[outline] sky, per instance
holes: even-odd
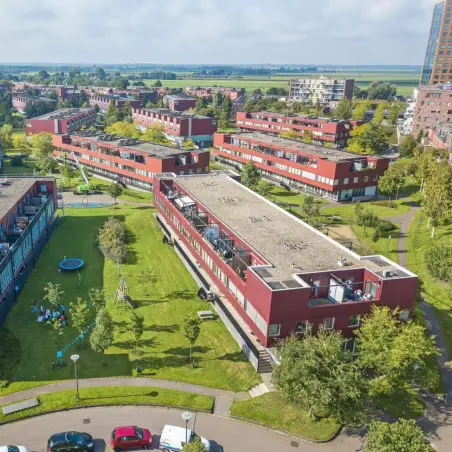
[[[423,62],[434,0],[139,0],[0,0],[0,63],[88,63],[96,64],[119,63],[187,64],[300,64],[369,65],[376,64],[419,65]]]

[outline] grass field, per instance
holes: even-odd
[[[427,229],[428,218],[420,212],[417,213],[411,224],[407,238],[408,264],[409,268],[419,276],[423,284],[423,292],[429,304],[433,306],[442,332],[445,339],[448,351],[452,354],[452,284],[440,281],[430,275],[425,264],[424,254],[429,247],[436,243],[441,244],[451,244],[452,225],[437,227],[434,239],[431,239],[431,228]]]
[[[233,77],[218,79],[193,79],[171,80],[162,80],[163,87],[182,88],[194,86],[204,87],[213,86],[226,87],[245,88],[249,93],[258,88],[264,91],[271,87],[288,88],[288,82],[290,78],[315,77],[319,77],[321,74],[305,73],[298,74],[277,74],[269,76],[253,76]],[[412,71],[403,72],[397,71],[391,71],[379,72],[358,70],[360,71],[338,71],[334,73],[326,73],[323,75],[334,78],[353,78],[358,87],[365,89],[374,81],[381,82],[390,82],[398,85],[398,95],[411,96],[414,87],[418,85],[420,73]],[[157,81],[155,80],[145,80],[146,84],[151,86]]]
[[[53,411],[74,408],[80,408],[92,406],[127,405],[155,405],[172,406],[197,410],[210,411],[213,405],[214,400],[212,397],[174,390],[150,387],[149,386],[125,387],[117,386],[113,388],[109,387],[80,388],[80,400],[76,400],[74,390],[67,390],[39,396],[39,406],[31,408],[8,415],[4,415],[0,412],[0,422],[8,422],[39,414],[44,414]]]
[[[408,212],[411,209],[406,200],[399,199],[396,203],[396,207],[395,208],[376,205],[371,202],[362,203],[363,208],[371,211],[381,218],[389,218],[401,215]],[[326,207],[321,210],[321,215],[335,216],[339,216],[350,219],[354,218],[355,214],[354,211],[355,207],[355,203],[350,203],[346,204],[339,204],[334,207]]]
[[[172,249],[162,243],[162,235],[153,216],[154,209],[147,207],[122,206],[118,208],[71,209],[55,231],[23,289],[5,324],[20,339],[22,351],[21,360],[12,378],[12,382],[42,382],[68,379],[73,377],[72,365],[53,371],[51,364],[56,355],[53,332],[47,326],[37,323],[30,306],[34,298],[48,308],[48,303],[42,303],[44,293],[43,289],[47,282],[59,283],[65,292],[64,302],[67,308],[78,296],[86,299],[89,289],[95,287],[104,288],[110,298],[109,305],[116,327],[116,338],[113,346],[106,353],[104,366],[100,355],[87,348],[79,350],[80,357],[78,368],[80,378],[136,375],[136,366],[143,366],[143,376],[176,380],[237,391],[248,389],[260,381],[258,376],[219,319],[203,323],[199,339],[192,349],[199,366],[193,369],[189,362],[189,348],[181,327],[186,316],[196,316],[196,311],[210,309],[209,304],[197,298],[197,287],[192,278]],[[122,270],[128,284],[130,296],[137,304],[137,311],[145,317],[145,326],[138,357],[134,352],[134,343],[128,327],[130,312],[112,307],[112,298],[116,291],[119,280],[116,266],[109,261],[105,261],[95,245],[96,232],[112,214],[125,222],[129,239],[129,257]],[[79,275],[58,272],[58,263],[65,255],[83,258],[87,264]],[[70,325],[64,329],[63,344],[71,343],[79,333]],[[75,345],[66,352],[63,358],[67,363]]]
[[[231,407],[230,412],[232,415],[257,422],[271,428],[283,430],[307,439],[327,441],[335,434],[339,427],[339,423],[332,419],[328,418],[324,418],[318,419],[309,417],[308,413],[299,407],[289,406],[278,393],[272,392],[246,401],[234,402]]]

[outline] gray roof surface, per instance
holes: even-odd
[[[7,178],[9,185],[0,185],[0,220],[7,214],[10,209],[12,209],[22,196],[35,184],[38,179],[32,178]],[[0,182],[3,182],[5,180],[5,176],[0,175]]]
[[[340,149],[328,148],[311,144],[307,144],[297,140],[288,139],[276,137],[257,132],[246,132],[242,133],[236,133],[228,134],[237,138],[257,140],[265,144],[288,148],[305,153],[318,156],[323,159],[334,161],[349,161],[359,159],[366,159],[369,155],[362,155],[349,152]],[[383,159],[384,157],[377,155],[372,155],[373,158],[378,159]]]
[[[38,120],[61,119],[70,119],[77,115],[91,111],[94,108],[64,108],[66,109],[61,109],[42,115],[38,117],[32,118],[32,120]]]
[[[377,257],[373,259],[363,258],[308,225],[235,181],[223,173],[219,174],[192,176],[176,176],[175,181],[188,191],[190,197],[200,202],[254,250],[274,267],[266,269],[269,274],[259,275],[268,283],[280,281],[294,283],[291,275],[332,270],[342,270],[351,266],[355,268],[366,268],[382,275],[383,270],[391,270],[394,276],[412,276],[403,271],[401,267],[381,257]],[[339,265],[341,258],[346,258],[347,267]]]

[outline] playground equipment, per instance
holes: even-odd
[[[79,270],[83,267],[85,263],[82,259],[76,258],[67,258],[65,257],[59,264],[60,269],[64,271],[75,271]]]
[[[84,171],[84,167],[83,167],[74,151],[71,151],[71,154],[73,157],[78,169],[79,169],[85,183],[77,186],[75,191],[73,193],[76,195],[86,195],[90,194],[91,190],[91,186],[89,180]]]
[[[117,308],[121,305],[121,310],[125,310],[127,303],[133,310],[136,306],[132,299],[130,298],[128,290],[128,286],[124,277],[122,275],[119,284],[114,297],[113,303]]]

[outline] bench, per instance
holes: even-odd
[[[20,411],[37,406],[39,406],[39,402],[38,398],[33,398],[31,399],[25,400],[20,402],[9,405],[2,407],[2,409],[3,415],[7,415]]]
[[[199,319],[204,320],[210,320],[215,318],[213,312],[211,311],[198,311],[197,314]]]

